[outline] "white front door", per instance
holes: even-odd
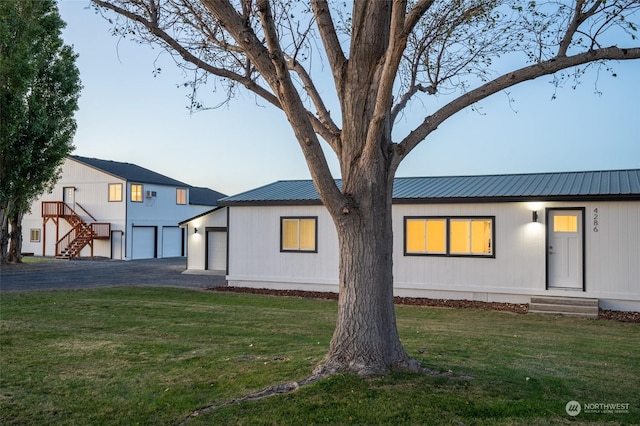
[[[549,210],[547,231],[548,235],[547,259],[548,265],[548,288],[583,289],[584,253],[584,243],[583,222],[584,210],[580,209],[571,210],[557,209]]]

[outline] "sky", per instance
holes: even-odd
[[[76,119],[75,155],[133,163],[194,186],[208,187],[231,196],[278,180],[310,179],[306,163],[287,120],[282,112],[246,92],[226,106],[190,114],[187,90],[181,85],[189,79],[160,48],[138,44],[112,36],[110,23],[89,8],[89,0],[62,0],[59,4],[60,15],[67,24],[62,37],[79,56],[77,62],[83,86]],[[640,60],[612,63],[617,78],[605,72],[588,72],[575,90],[569,83],[556,92],[549,76],[509,89],[509,94],[499,93],[455,115],[428,137],[403,162],[395,176],[444,176],[640,168]],[[395,133],[409,132],[411,123],[421,122],[426,113],[422,105],[414,104],[396,126]],[[333,175],[339,178],[339,168],[333,154],[328,154]],[[156,66],[163,70],[154,76]]]

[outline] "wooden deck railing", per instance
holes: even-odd
[[[107,239],[111,237],[110,223],[100,223],[94,222],[89,225],[91,228],[95,239]]]
[[[49,217],[63,217],[76,215],[73,209],[64,202],[58,201],[42,201],[42,217],[46,218]]]
[[[55,246],[55,255],[60,256],[65,250],[70,257],[76,257],[86,245],[91,245],[92,257],[93,255],[93,240],[98,239],[109,239],[111,231],[110,227],[110,223],[94,222],[87,224],[69,205],[64,202],[56,201],[42,201],[42,217],[46,219],[51,218],[64,218],[72,227],[65,235],[58,239]],[[80,208],[92,219],[96,220],[86,209],[76,202],[75,204]]]

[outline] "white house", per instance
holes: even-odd
[[[398,296],[527,303],[535,296],[557,296],[599,299],[600,308],[640,311],[640,170],[577,172],[483,176],[400,178],[395,179],[393,198],[394,289]],[[188,234],[188,268],[207,269],[206,254],[222,251],[222,242],[212,250],[209,235],[226,236],[226,272],[229,286],[337,292],[338,281],[338,250],[337,235],[332,220],[322,205],[311,181],[281,181],[218,201],[219,209],[181,223],[192,230]]]
[[[23,218],[23,251],[45,256],[98,256],[116,259],[132,259],[185,256],[185,240],[183,230],[177,225],[181,221],[211,209],[224,194],[205,188],[198,188],[133,164],[70,155],[63,164],[61,176],[51,192],[43,195],[33,202],[30,213]]]

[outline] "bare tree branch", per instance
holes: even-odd
[[[153,22],[145,19],[141,16],[133,13],[116,5],[104,0],[91,0],[96,4],[100,6],[113,11],[129,19],[142,25],[152,34],[165,43],[171,49],[177,53],[186,61],[211,74],[237,82],[278,108],[283,109],[277,97],[253,80],[224,68],[216,67],[202,60],[194,55],[166,32],[157,26],[157,22]]]
[[[342,92],[343,79],[343,75],[347,61],[338,38],[336,29],[333,23],[330,12],[330,8],[326,0],[311,0],[313,11],[329,62],[332,72],[336,89],[339,96]]]
[[[559,45],[557,56],[566,56],[569,47],[574,36],[581,24],[587,19],[595,14],[602,3],[600,0],[596,1],[589,10],[583,13],[582,9],[584,5],[584,0],[576,0],[575,6],[572,20],[568,26],[565,34]]]
[[[331,174],[325,157],[308,113],[301,100],[299,94],[290,78],[285,57],[281,49],[275,24],[268,0],[258,0],[256,4],[265,34],[269,55],[276,75],[269,79],[271,85],[281,101],[285,113],[291,122],[298,123],[293,129],[307,160],[308,166],[319,193],[330,205],[336,206],[343,205],[346,201],[338,189]]]
[[[304,89],[311,99],[317,112],[319,120],[318,125],[314,124],[314,128],[329,144],[339,157],[341,153],[341,147],[340,130],[333,120],[326,106],[311,77],[303,66],[297,61],[291,58],[288,62],[289,68],[295,72],[300,78],[303,84]]]
[[[449,117],[467,107],[498,92],[520,83],[546,75],[550,75],[562,70],[588,63],[605,60],[619,60],[640,59],[640,48],[619,48],[613,45],[612,47],[589,51],[571,56],[560,57],[519,69],[501,76],[455,99],[430,116],[426,117],[424,121],[404,138],[396,147],[396,156],[394,160],[398,163],[414,148]]]

